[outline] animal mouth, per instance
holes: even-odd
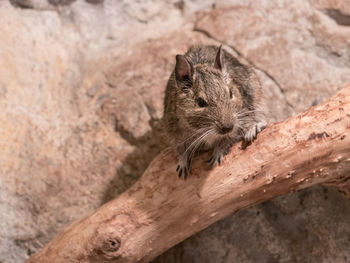
[[[217,128],[219,134],[224,135],[231,132],[232,131],[234,126],[232,125],[234,124],[226,124],[228,125],[223,125],[219,127],[218,126],[218,130]]]

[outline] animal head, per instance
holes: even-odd
[[[182,55],[176,55],[175,77],[178,91],[177,109],[181,112],[181,118],[193,129],[211,130],[215,136],[237,136],[240,131],[237,119],[239,112],[242,108],[241,96],[236,86],[232,83],[227,72],[227,66],[221,45],[217,51],[214,62],[212,63],[196,64],[192,64],[191,60]]]

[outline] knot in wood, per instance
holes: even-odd
[[[120,239],[118,238],[109,238],[109,239],[105,241],[102,248],[103,252],[107,254],[111,252],[117,252],[119,250],[121,243]]]
[[[90,257],[92,259],[94,260],[90,262],[104,262],[107,260],[114,260],[120,257],[120,251],[121,242],[120,238],[116,237],[111,237],[105,236],[101,241],[101,238],[98,242],[99,245],[96,245],[96,247]]]

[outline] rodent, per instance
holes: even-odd
[[[212,149],[212,156],[208,161],[211,167],[221,163],[223,158],[235,142],[242,140],[249,143],[253,141],[258,133],[266,127],[265,106],[260,81],[251,67],[241,63],[221,46],[219,47],[208,45],[204,46],[193,46],[183,55],[176,55],[176,65],[168,80],[164,102],[164,125],[171,144],[177,151],[179,155],[179,163],[176,169],[180,178],[183,174],[185,179],[189,175],[192,159],[197,151]]]

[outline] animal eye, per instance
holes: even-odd
[[[232,92],[232,89],[229,89],[230,98],[231,100],[233,96]]]
[[[202,98],[200,96],[197,100],[197,102],[199,106],[200,107],[204,107],[208,106],[207,102]]]

